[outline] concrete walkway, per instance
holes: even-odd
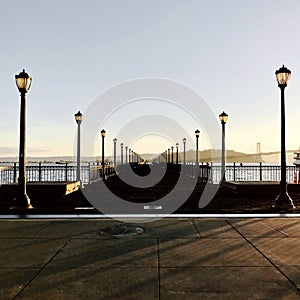
[[[177,219],[167,218],[153,222],[135,224],[144,228],[144,233],[135,236],[114,238],[101,235],[98,230],[119,224],[119,221],[107,219],[83,220],[0,220],[0,299],[90,299],[268,299],[300,299],[300,218],[279,218],[211,219],[207,218]]]

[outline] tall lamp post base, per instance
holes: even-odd
[[[12,202],[12,207],[11,205],[10,209],[31,209],[33,208],[31,204],[30,205],[30,200],[27,194],[21,194],[23,195],[18,195]]]
[[[286,186],[281,188],[281,192],[279,194],[276,198],[275,200],[275,204],[271,207],[276,208],[293,209],[297,208],[296,207],[293,202],[292,198],[289,195],[287,189],[287,185],[284,185]]]

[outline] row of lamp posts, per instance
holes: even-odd
[[[15,81],[21,96],[20,111],[20,129],[19,152],[19,167],[18,190],[18,195],[14,198],[11,209],[28,209],[32,208],[26,189],[26,106],[26,94],[31,87],[32,77],[24,70],[17,75],[15,75]],[[289,195],[287,190],[286,171],[286,160],[285,137],[285,105],[284,92],[292,72],[283,65],[280,69],[275,72],[278,85],[281,91],[281,171],[280,192],[275,201],[275,206],[282,207],[295,208],[293,201]],[[219,116],[222,126],[222,155],[221,168],[222,180],[225,180],[225,125],[229,116],[224,112]],[[82,122],[82,115],[79,111],[75,116],[75,119],[78,125],[77,158],[77,168],[76,179],[80,182],[80,126]],[[104,179],[105,168],[104,155],[104,140],[106,133],[104,129],[101,131],[102,141],[102,175]],[[198,143],[200,132],[197,128],[195,132],[196,138],[196,164],[199,165],[198,148]],[[135,153],[129,148],[129,158],[127,161],[127,152],[128,148],[126,145],[126,164],[131,161],[133,162]],[[183,144],[184,148],[183,155],[183,164],[186,164],[186,138],[183,138]],[[169,163],[170,161],[170,148],[162,154]],[[114,139],[114,163],[116,166],[116,145],[117,139]],[[176,162],[178,165],[178,143],[176,143]],[[121,145],[121,164],[123,161],[123,142]],[[172,145],[172,164],[173,162],[173,152],[174,148]],[[136,156],[137,161],[139,161],[139,156]]]
[[[219,116],[220,122],[221,120],[222,130],[222,150],[221,155],[222,157],[221,162],[221,168],[222,180],[225,180],[225,125],[228,119],[228,115],[223,111]],[[198,129],[195,131],[196,143],[196,152],[195,163],[197,167],[199,164],[199,140],[200,132]],[[173,158],[173,152],[174,148],[175,147],[171,146],[171,154],[169,149],[160,155],[164,156],[167,162],[172,164],[174,163]],[[187,139],[183,137],[183,163],[185,166],[186,162],[186,143]],[[176,164],[178,164],[178,149],[179,145],[180,144],[176,143]]]

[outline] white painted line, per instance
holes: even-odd
[[[145,209],[153,210],[162,209],[162,206],[144,206],[144,210]]]
[[[81,219],[90,219],[125,218],[129,219],[134,218],[279,218],[296,218],[300,217],[300,214],[289,213],[259,214],[258,213],[254,214],[247,214],[170,214],[166,215],[162,214],[117,214],[110,215],[90,214],[41,214],[43,215],[37,214],[35,215],[31,214],[25,215],[27,214],[4,215],[0,215],[0,219],[52,219],[72,219],[76,218]]]

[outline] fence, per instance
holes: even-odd
[[[227,164],[225,171],[225,177],[227,181],[246,182],[248,181],[253,182],[264,182],[262,181],[276,182],[280,181],[281,177],[281,165],[264,165],[260,163],[256,165],[244,164],[238,164],[234,163],[232,164]],[[210,163],[201,163],[199,167],[199,178],[205,180],[207,179],[213,183],[217,183],[221,181],[221,166]],[[289,183],[300,182],[300,171],[298,167],[291,165],[286,166],[287,176],[287,182]],[[183,169],[186,174],[191,176],[195,176],[195,164],[191,163],[187,163],[184,169]]]
[[[281,165],[263,165],[261,162],[257,165],[246,165],[233,163],[232,165],[226,165],[225,177],[227,181],[249,181],[254,182],[265,181],[276,182],[280,181],[281,177]],[[296,175],[296,183],[299,179],[299,168],[295,166],[288,165],[286,168],[287,183],[294,183],[295,177]],[[211,174],[211,178],[213,182],[219,182],[221,179],[221,166],[215,166],[212,164]]]
[[[38,165],[26,166],[26,176],[27,182],[67,182],[76,181],[76,171],[77,167],[73,165],[67,163],[62,165],[50,165],[39,163]],[[81,180],[84,184],[88,184],[95,181],[99,180],[102,176],[102,166],[98,165],[92,165],[88,164],[88,165],[81,166]],[[15,163],[11,166],[0,167],[0,185],[4,184],[15,183],[17,182],[19,174],[19,166]],[[108,165],[109,166],[105,166],[105,176],[112,176],[115,172],[113,167]]]
[[[280,181],[281,174],[281,169],[280,165],[264,165],[262,164],[254,165],[232,164],[233,165],[227,164],[225,175],[227,181],[258,181],[268,181],[275,182]],[[26,167],[26,176],[28,182],[68,182],[76,180],[76,166],[68,164],[60,165],[49,165],[40,163],[37,165]],[[99,165],[93,165],[90,164],[81,166],[81,179],[84,185],[99,180],[102,176],[102,167]],[[204,164],[200,165],[199,174],[203,179],[207,179],[214,183],[220,182],[221,178],[221,166],[212,164]],[[0,167],[0,185],[12,183],[16,183],[18,179],[19,169],[18,165],[16,163],[12,166]],[[296,175],[296,183],[300,180],[299,167],[289,165],[287,168],[287,182],[294,183]],[[115,174],[114,166],[105,166],[105,176],[109,177]],[[189,175],[195,176],[195,165],[191,164],[187,164],[185,169]]]

